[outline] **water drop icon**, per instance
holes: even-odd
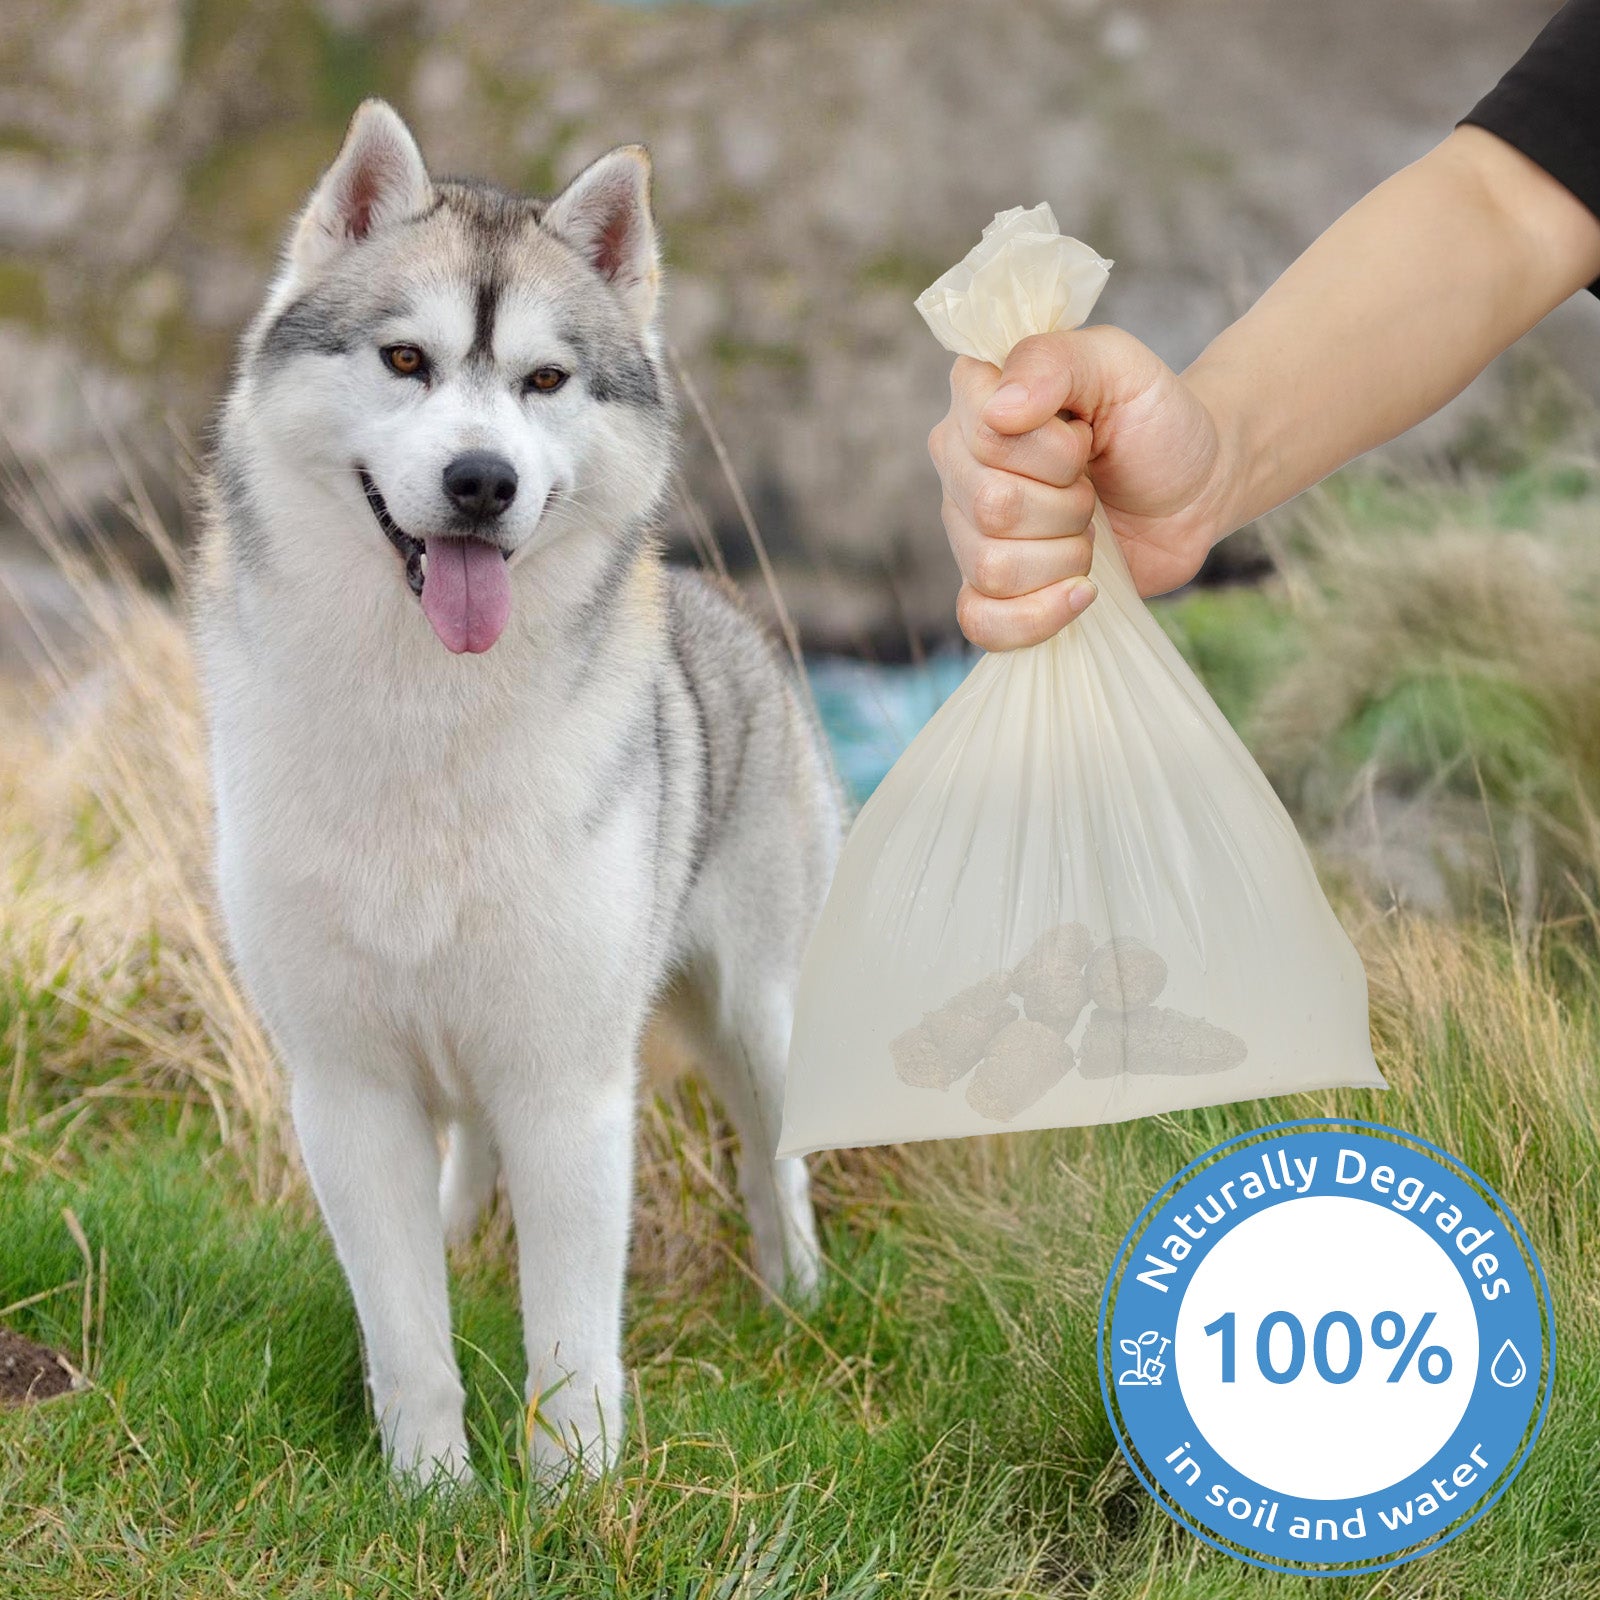
[[[1526,1363],[1514,1343],[1508,1338],[1496,1354],[1489,1373],[1496,1384],[1504,1388],[1514,1388],[1522,1382],[1527,1374]]]

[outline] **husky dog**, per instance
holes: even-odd
[[[220,897],[235,960],[287,1066],[298,1141],[360,1315],[372,1398],[395,1472],[466,1476],[467,1444],[447,1299],[446,1242],[468,1234],[502,1172],[517,1231],[534,1452],[543,1471],[598,1470],[614,1455],[622,1425],[620,1343],[639,1051],[647,1020],[670,985],[742,1145],[740,1184],[763,1280],[804,1293],[818,1277],[817,1240],[803,1162],[773,1159],[797,965],[830,877],[840,828],[834,779],[796,684],[757,629],[707,583],[661,564],[653,531],[674,451],[674,421],[654,323],[659,275],[645,150],[614,149],[546,203],[475,182],[433,181],[403,120],[376,100],[364,105],[290,235],[279,274],[246,337],[217,433],[195,607],[210,727]]]

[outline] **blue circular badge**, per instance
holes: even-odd
[[[1185,1168],[1146,1206],[1119,1250],[1100,1305],[1101,1384],[1108,1415],[1132,1469],[1169,1515],[1208,1542],[1246,1561],[1283,1571],[1329,1575],[1376,1570],[1418,1557],[1462,1531],[1496,1501],[1524,1462],[1543,1422],[1554,1370],[1554,1326],[1543,1271],[1521,1225],[1496,1193],[1460,1162],[1420,1138],[1374,1124],[1313,1120],[1255,1130],[1220,1145]]]

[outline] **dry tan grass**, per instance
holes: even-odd
[[[130,582],[96,577],[63,550],[85,604],[87,667],[76,672],[57,656],[28,691],[12,689],[0,771],[5,823],[0,829],[0,948],[17,1002],[11,1016],[10,1152],[49,1127],[61,1152],[96,1107],[142,1096],[206,1106],[257,1196],[279,1191],[286,1177],[279,1080],[263,1033],[232,980],[214,921],[208,878],[209,808],[194,672],[184,632],[172,609]]]

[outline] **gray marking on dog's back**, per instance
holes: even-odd
[[[766,782],[793,782],[809,754],[796,746],[789,715],[771,716],[780,706],[791,708],[793,716],[805,720],[788,667],[747,614],[701,574],[669,568],[667,598],[674,639],[686,679],[693,685],[707,734],[706,855],[715,854],[734,813],[758,743],[764,760],[782,771],[764,770]]]
[[[581,684],[598,652],[608,638],[615,613],[615,601],[647,545],[648,524],[638,522],[618,535],[588,594],[571,617],[571,632],[578,642],[571,679],[575,691]]]
[[[664,871],[667,861],[667,853],[663,847],[666,839],[667,813],[670,799],[669,738],[665,717],[665,703],[661,684],[658,678],[653,686],[654,743],[657,771],[657,803],[653,857],[654,869],[653,895],[658,920],[663,909],[662,894]]]
[[[729,773],[719,814],[716,820],[719,827],[734,805],[743,779],[753,732],[753,711],[747,706],[740,725],[737,748]]]
[[[588,595],[572,615],[566,633],[574,642],[573,656],[567,670],[567,698],[571,701],[592,687],[593,674],[612,635],[618,616],[618,600],[648,544],[648,525],[639,522],[620,534],[594,580]],[[614,761],[597,788],[599,803],[583,815],[582,826],[587,833],[596,829],[609,817],[648,753],[652,736],[651,717],[643,713],[621,741]]]
[[[699,802],[697,806],[687,886],[692,887],[699,877],[708,853],[713,827],[712,750],[704,696],[688,666],[678,610],[671,607],[668,618],[668,636],[676,668],[681,677],[694,716],[699,773]]]
[[[580,816],[578,826],[583,835],[591,835],[611,817],[628,792],[629,781],[639,773],[652,748],[655,736],[655,701],[653,696],[642,702],[639,710],[617,742],[614,761],[602,780],[594,785],[597,801]]]

